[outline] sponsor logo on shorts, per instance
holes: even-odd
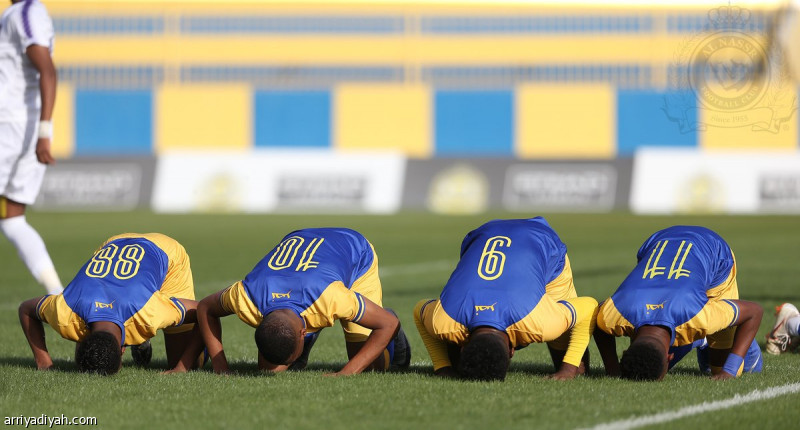
[[[664,309],[664,302],[663,302],[659,304],[646,304],[646,308],[648,311],[655,310]]]

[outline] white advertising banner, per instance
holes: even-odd
[[[646,148],[637,152],[634,161],[630,206],[633,213],[648,214],[685,213],[800,213],[800,152],[704,152],[694,149],[666,149]]]
[[[166,154],[159,157],[153,196],[153,209],[158,212],[246,212],[255,213],[272,212],[295,213],[392,213],[399,210],[405,171],[405,157],[394,153],[360,153],[344,154],[327,151],[302,151],[258,150],[246,153],[187,152]]]

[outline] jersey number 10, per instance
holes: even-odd
[[[305,239],[298,236],[292,236],[280,243],[268,262],[268,266],[274,270],[281,270],[292,266],[298,253],[303,246]],[[319,261],[313,261],[313,257],[317,250],[324,240],[324,238],[313,238],[303,251],[295,271],[305,271],[312,268],[317,268]]]

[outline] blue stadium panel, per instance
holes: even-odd
[[[262,16],[194,16],[190,15],[181,17],[180,24],[181,33],[192,34],[388,34],[403,33],[405,29],[405,20],[403,16]]]
[[[256,147],[331,147],[330,133],[331,127],[331,103],[329,91],[262,91],[255,92],[254,126],[255,143]]]
[[[82,90],[76,90],[75,155],[139,155],[152,153],[153,129],[153,96],[151,91],[144,90],[122,91]]]
[[[369,66],[365,67],[353,66],[324,66],[320,67],[310,66],[199,66],[186,66],[181,68],[180,75],[181,82],[246,82],[258,88],[326,88],[342,82],[356,81],[361,82],[402,82],[405,78],[403,67],[381,66]]]
[[[90,34],[94,35],[117,34],[143,34],[147,35],[156,34],[164,33],[164,18],[160,16],[150,16],[146,15],[138,16],[110,16],[62,15],[53,17],[54,32],[58,35],[83,35]]]
[[[555,15],[523,16],[511,15],[487,17],[481,16],[425,16],[421,18],[420,28],[422,33],[443,34],[519,34],[532,33],[536,34],[557,33],[565,34],[584,33],[644,33],[653,31],[653,17],[647,14],[626,14],[602,16],[596,15]]]
[[[435,94],[435,152],[437,156],[493,156],[502,157],[513,156],[513,93],[509,90],[468,91],[463,90],[437,90]]]
[[[698,145],[696,108],[697,104],[695,95],[692,91],[676,92],[662,92],[650,90],[619,90],[617,101],[617,112],[618,156],[631,156],[639,146],[695,147]]]
[[[738,31],[745,32],[755,32],[764,33],[769,27],[773,15],[764,11],[754,11],[736,7],[731,8],[720,4],[720,7],[701,13],[686,12],[682,13],[669,14],[667,18],[667,31],[671,33],[701,33],[705,31],[722,32]]]

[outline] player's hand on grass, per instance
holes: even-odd
[[[712,381],[713,380],[724,380],[735,379],[735,376],[723,371],[711,376]]]
[[[579,375],[579,367],[565,363],[562,363],[561,368],[554,374],[549,376],[548,379],[563,381],[564,380],[570,380],[574,378]]]
[[[188,371],[183,365],[179,363],[179,364],[174,367],[174,368],[161,372],[162,375],[174,374],[187,373]]]
[[[38,370],[49,370],[53,368],[53,363],[51,358],[48,353],[48,355],[40,357],[35,357],[35,362]]]

